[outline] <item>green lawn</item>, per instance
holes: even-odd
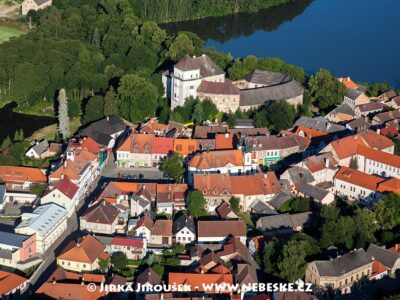
[[[11,37],[18,36],[19,36],[24,33],[23,32],[13,28],[8,27],[0,26],[0,44],[4,42],[9,40]]]

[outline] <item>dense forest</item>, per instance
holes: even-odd
[[[241,12],[255,12],[261,9],[264,9],[293,1],[295,0],[209,0],[204,0],[200,1],[192,0],[130,0],[135,14],[140,18],[144,20],[152,20],[160,23],[165,22],[199,19],[207,17],[225,16]]]
[[[170,119],[181,121],[195,121],[199,123],[204,120],[217,117],[226,121],[233,127],[236,118],[254,118],[259,126],[267,126],[275,132],[290,127],[299,115],[310,115],[310,106],[315,105],[323,114],[343,100],[344,88],[328,70],[322,70],[310,78],[303,69],[286,63],[277,58],[258,58],[251,56],[236,60],[228,53],[219,52],[214,49],[205,49],[205,43],[196,34],[186,31],[169,35],[153,21],[143,21],[135,15],[136,7],[127,0],[55,0],[54,5],[44,10],[29,13],[28,19],[33,21],[35,28],[28,34],[0,45],[0,103],[15,101],[21,107],[28,108],[30,113],[37,114],[54,115],[57,110],[57,97],[60,89],[65,88],[68,101],[68,113],[70,118],[80,119],[82,123],[90,122],[112,114],[118,115],[132,122],[139,122],[147,117],[158,116],[163,123]],[[255,69],[289,73],[306,87],[304,106],[294,108],[285,103],[278,103],[271,107],[245,113],[237,112],[226,115],[219,113],[211,103],[202,104],[195,100],[189,101],[187,107],[177,109],[171,113],[167,100],[162,97],[164,93],[159,72],[172,65],[186,54],[197,55],[207,53],[233,80],[242,78]]]

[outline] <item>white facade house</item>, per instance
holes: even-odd
[[[36,252],[42,254],[57,240],[67,228],[67,211],[66,209],[55,204],[48,204],[37,207],[32,213],[23,213],[21,216],[22,221],[15,229],[16,233],[28,235],[36,234]]]
[[[386,177],[391,177],[400,178],[400,157],[396,155],[373,149],[364,147],[360,147],[357,156],[356,154],[358,165],[358,170],[368,174],[375,174],[379,176]]]
[[[378,201],[383,195],[377,191],[378,184],[384,181],[384,179],[371,175],[349,168],[345,167],[341,167],[335,176],[334,181],[334,191],[337,195],[342,196],[346,196],[349,200],[354,201],[362,201],[368,203],[372,203]]]
[[[217,66],[214,62],[205,55],[191,57],[187,55],[174,65],[173,71],[168,73],[164,73],[162,79],[167,98],[171,100],[171,110],[178,106],[183,106],[187,97],[197,97],[197,90],[202,81],[221,82],[225,82],[225,74],[222,69]]]
[[[194,222],[191,218],[185,215],[182,215],[182,216],[175,220],[173,224],[173,235],[174,233],[176,243],[185,244],[187,244],[195,241],[196,239],[196,232]]]
[[[65,176],[55,187],[50,187],[48,191],[40,200],[41,205],[53,203],[65,208],[68,212],[68,218],[74,213],[79,201],[79,195],[78,191],[79,189],[69,178]]]
[[[219,221],[198,221],[197,226],[197,232],[198,230],[197,239],[198,243],[223,243],[231,236],[238,238],[244,244],[246,244],[246,229],[245,223],[241,220],[221,220]]]
[[[194,174],[209,174],[215,173],[219,174],[242,175],[255,173],[257,169],[257,163],[251,159],[251,153],[240,150],[223,150],[217,151],[203,152],[195,155],[188,164],[188,183],[192,185],[194,178]]]

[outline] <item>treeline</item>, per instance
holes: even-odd
[[[211,17],[224,16],[241,12],[255,12],[261,9],[264,9],[294,1],[295,0],[254,0],[250,1],[246,0],[204,0],[200,1],[196,0],[130,0],[132,4],[135,14],[142,19],[155,21],[161,23],[176,21],[199,19],[207,17]]]

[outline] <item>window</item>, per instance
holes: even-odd
[[[195,88],[194,87],[193,85],[191,86],[190,87],[191,90]]]

